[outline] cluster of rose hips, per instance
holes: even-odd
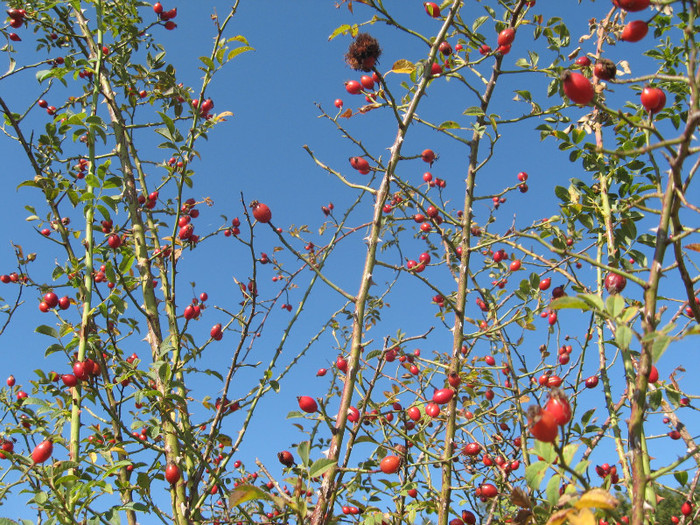
[[[562,78],[564,92],[571,101],[577,104],[584,105],[590,104],[594,97],[595,90],[589,79],[581,73],[569,71],[565,71]],[[666,94],[659,88],[651,86],[645,86],[641,93],[641,102],[646,111],[651,115],[658,113],[666,106]],[[637,42],[643,39],[648,31],[648,22],[637,20],[628,22],[621,32],[620,39],[629,42]],[[616,72],[615,64],[610,60],[603,58],[598,59],[593,69],[593,75],[601,80],[611,80],[615,78]],[[612,0],[615,6],[629,12],[637,12],[647,9],[650,5],[650,0]],[[576,61],[576,65],[586,69],[592,64],[588,56],[581,56]]]
[[[159,191],[152,191],[147,197],[142,194],[138,196],[138,204],[144,206],[148,209],[153,209],[155,206],[159,195]]]
[[[40,99],[37,101],[37,105],[42,108],[46,110],[47,114],[52,115],[56,114],[57,108],[54,106],[49,106],[48,102],[44,99]],[[80,178],[82,177],[77,177]]]
[[[430,253],[424,252],[420,254],[418,261],[412,260],[407,260],[406,266],[408,270],[417,273],[421,273],[430,262],[431,258]]]
[[[59,299],[57,295],[53,292],[47,292],[42,298],[42,300],[39,304],[39,310],[44,313],[58,306],[60,309],[65,310],[70,307],[70,299],[66,296],[64,296]]]
[[[92,79],[93,75],[93,71],[91,70],[84,69],[79,72],[79,78],[84,79]]]
[[[6,274],[0,275],[0,282],[4,283],[4,284],[20,282],[20,281],[24,282],[28,281],[26,276],[21,276],[15,272],[13,272],[8,275]]]
[[[191,219],[199,217],[199,212],[195,207],[195,200],[191,198],[185,201],[181,208],[181,215],[178,221],[178,225],[179,229],[178,236],[182,241],[190,241],[190,243],[194,245],[198,242],[199,237],[193,233],[195,225],[191,224]]]
[[[228,237],[232,235],[236,236],[240,234],[240,221],[238,217],[236,217],[231,221],[232,225],[231,228],[224,230],[224,234],[227,238]]]
[[[199,107],[199,100],[195,99],[192,100],[192,104],[195,109],[199,108],[199,116],[205,119],[208,120],[213,117],[209,112],[213,109],[214,105],[213,101],[209,98],[208,98],[202,102],[201,107]]]
[[[414,214],[413,218],[414,222],[420,224],[420,230],[426,234],[432,231],[432,225],[433,223],[438,226],[443,223],[443,218],[439,214],[439,210],[435,206],[431,205],[425,210],[425,215],[421,213]],[[461,245],[457,250],[457,255],[461,257]]]
[[[206,292],[202,292],[199,297],[199,299],[193,297],[191,304],[184,308],[183,317],[187,320],[198,319],[201,313],[201,310],[205,309],[204,302],[208,299],[208,295]]]
[[[236,411],[240,409],[240,404],[236,401],[229,401],[225,396],[222,398],[217,398],[215,404],[215,408],[218,412],[223,403],[223,413],[231,413]]]
[[[168,30],[173,30],[178,26],[172,21],[177,15],[177,8],[173,8],[167,11],[166,11],[161,3],[158,2],[153,5],[153,10],[155,14],[157,14],[160,20],[165,22],[164,27]]]
[[[8,9],[7,13],[10,18],[9,25],[13,28],[17,29],[23,26],[25,22],[25,18],[27,14],[24,9]],[[15,33],[13,32],[8,35],[10,40],[18,42],[22,39]]]
[[[436,177],[434,179],[432,173],[426,171],[423,175],[423,181],[428,184],[428,186],[432,188],[435,187],[441,188],[441,189],[446,187],[446,183],[443,179]]]
[[[101,373],[100,364],[89,358],[83,361],[75,361],[72,368],[72,373],[60,375],[55,373],[51,374],[53,380],[56,381],[61,380],[66,387],[73,387],[77,385],[79,381],[87,381],[92,377],[99,376]]]
[[[383,207],[383,213],[387,214],[391,213],[394,208],[399,205],[403,202],[403,198],[398,192],[393,194],[389,202],[385,203]]]
[[[359,81],[355,80],[352,80],[345,82],[345,88],[348,93],[352,95],[358,95],[364,93],[365,95],[365,100],[369,103],[374,102],[379,94],[379,92],[374,92],[375,85],[381,85],[380,78],[376,72],[373,72],[372,75],[362,75]],[[342,100],[337,99],[335,104],[338,109],[342,108]]]
[[[604,465],[596,465],[595,470],[600,477],[604,479],[609,476],[612,484],[617,484],[619,481],[619,477],[617,473],[616,466],[612,465],[612,466],[607,463],[602,464]]]

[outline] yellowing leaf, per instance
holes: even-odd
[[[582,495],[579,500],[575,502],[574,507],[581,509],[585,508],[614,509],[618,504],[617,499],[604,489],[598,488],[594,488]]]
[[[413,63],[405,59],[400,59],[393,64],[392,69],[393,73],[404,73],[409,74],[411,73],[416,69]]]
[[[229,508],[232,508],[243,503],[253,500],[270,500],[268,493],[257,487],[252,485],[242,485],[233,490],[229,494]]]
[[[546,525],[562,525],[566,521],[568,516],[572,511],[572,509],[564,509],[558,511],[551,515]]]
[[[593,512],[587,508],[585,508],[580,510],[569,515],[568,518],[570,525],[596,525],[596,521]]]
[[[693,244],[686,245],[685,248],[686,249],[692,250],[698,252],[700,252],[700,244],[696,243],[691,243]]]

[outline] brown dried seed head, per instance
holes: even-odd
[[[367,33],[360,33],[350,45],[345,56],[346,61],[353,70],[359,70],[367,72],[372,70],[381,55],[381,49],[377,40]]]

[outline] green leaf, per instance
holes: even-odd
[[[254,48],[253,48],[249,46],[241,46],[230,51],[227,57],[227,61],[231,60],[240,54],[250,51],[254,51]]]
[[[467,108],[463,113],[464,115],[469,116],[483,116],[484,112],[481,107],[472,106],[472,107]]]
[[[551,505],[555,505],[559,500],[560,495],[559,491],[561,484],[561,476],[558,474],[554,474],[549,480],[547,484],[546,491],[546,496],[548,501]]]
[[[460,128],[459,124],[453,121],[445,121],[438,126],[438,129],[458,129]]]
[[[680,485],[684,485],[687,483],[688,479],[688,475],[687,471],[676,471],[675,473],[674,471],[674,476],[677,481]]]
[[[590,304],[586,301],[578,297],[567,296],[563,296],[552,301],[549,305],[550,309],[580,309],[584,311],[590,310]]]
[[[585,301],[594,309],[600,311],[605,311],[604,305],[602,299],[598,296],[594,294],[579,294],[578,297]]]
[[[204,63],[208,70],[214,70],[215,66],[214,62],[210,58],[205,56],[200,56],[200,61]]]
[[[608,297],[606,301],[606,309],[610,316],[614,318],[618,317],[624,308],[625,304],[624,299],[620,295],[616,294]]]
[[[303,465],[308,465],[309,461],[309,457],[310,443],[309,441],[302,441],[297,447],[297,452],[301,460]]]
[[[35,328],[35,332],[52,337],[58,339],[58,333],[56,329],[52,327],[45,325],[40,325]]]
[[[658,334],[652,345],[652,362],[657,362],[661,357],[670,343],[672,339],[668,336],[664,334]]]
[[[618,347],[625,350],[629,349],[632,338],[632,330],[628,326],[624,325],[618,325],[615,334],[615,340]]]
[[[579,447],[579,444],[569,444],[564,447],[563,452],[564,460],[564,464],[571,465],[574,456]]]
[[[533,463],[526,468],[525,478],[528,486],[534,490],[538,490],[544,478],[549,465],[547,462],[542,461],[538,461]]]
[[[347,24],[343,24],[335,29],[328,38],[329,41],[334,39],[335,38],[340,35],[348,34],[351,30],[351,26]]]
[[[314,462],[311,466],[309,470],[309,476],[312,478],[319,477],[329,470],[337,463],[333,460],[328,458],[320,458]]]
[[[547,443],[539,441],[535,441],[535,445],[533,448],[534,452],[537,456],[542,458],[546,462],[552,464],[556,461],[557,457],[556,451],[551,443]]]

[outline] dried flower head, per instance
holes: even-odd
[[[372,70],[381,54],[381,49],[377,40],[367,33],[359,33],[349,47],[348,51],[345,56],[347,64],[354,70],[359,70],[367,72]]]

